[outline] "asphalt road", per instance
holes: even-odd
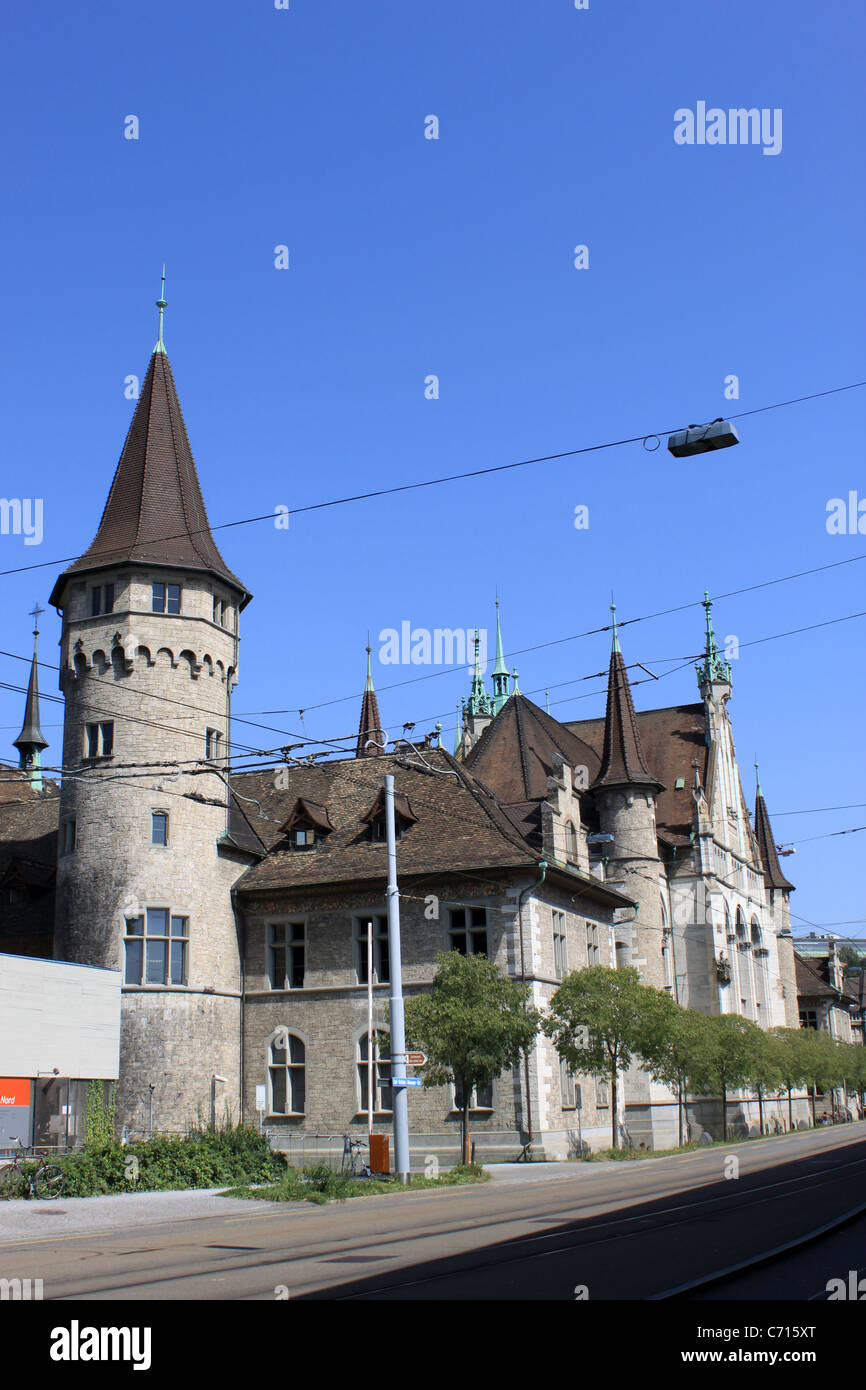
[[[563,1164],[561,1176],[490,1181],[487,1185],[360,1199],[319,1208],[308,1204],[230,1203],[224,1212],[215,1196],[185,1215],[181,1194],[174,1194],[171,1214],[155,1200],[149,1216],[141,1201],[124,1223],[107,1229],[41,1230],[35,1205],[27,1219],[30,1230],[0,1244],[0,1276],[42,1278],[45,1299],[141,1300],[323,1298],[574,1300],[576,1291],[591,1300],[654,1298],[803,1235],[866,1202],[866,1122],[664,1159],[605,1165]],[[866,1223],[860,1221],[825,1239],[809,1251],[741,1277],[701,1297],[793,1299],[813,1298],[831,1278],[862,1267]]]

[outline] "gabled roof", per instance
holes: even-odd
[[[784,890],[792,890],[794,886],[786,879],[781,870],[769,817],[763,795],[759,791],[756,797],[755,810],[755,831],[762,865],[767,882],[773,889]]]
[[[208,519],[168,357],[163,350],[153,352],[99,526],[91,546],[57,579],[50,602],[61,607],[65,582],[72,575],[130,562],[210,572],[240,592],[242,607],[251,598],[241,580],[227,567],[211,535]]]
[[[795,953],[796,984],[798,997],[805,998],[830,998],[837,997],[839,993],[836,989],[825,981],[811,963]]]
[[[520,693],[514,693],[467,755],[464,765],[505,803],[512,804],[540,801],[547,797],[547,780],[560,760],[572,767],[587,767],[587,784],[597,775],[600,765],[598,754],[591,746]]]
[[[331,832],[333,828],[325,805],[302,797],[298,797],[289,815],[283,825],[282,829],[288,832],[297,825],[313,827],[327,834]]]
[[[386,800],[384,786],[378,792],[375,799],[369,808],[360,818],[363,824],[370,825],[376,820],[384,819],[386,812]],[[401,820],[407,825],[416,823],[417,818],[413,813],[407,795],[394,791],[394,804],[395,820]]]

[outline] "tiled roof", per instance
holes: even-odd
[[[547,794],[547,781],[558,759],[573,767],[581,766],[587,768],[586,785],[597,776],[601,761],[595,749],[521,694],[513,694],[467,755],[464,765],[505,803],[512,805],[543,800]]]
[[[668,832],[672,843],[687,843],[693,823],[694,803],[692,797],[695,770],[691,763],[697,756],[702,783],[706,781],[707,748],[706,739],[706,718],[703,704],[697,703],[636,713],[637,729],[648,766],[656,772],[664,787],[657,797],[657,825]],[[605,722],[602,717],[589,720],[571,721],[564,726],[600,754],[603,747]],[[679,779],[684,783],[682,789],[675,786]]]
[[[766,880],[773,889],[790,890],[794,887],[785,877],[781,870],[769,817],[763,795],[759,793],[756,797],[755,810],[755,831],[761,860]]]
[[[824,980],[812,964],[800,956],[795,952],[796,985],[798,997],[805,998],[831,998],[836,996],[838,992]]]
[[[385,741],[380,719],[377,697],[372,685],[368,685],[363,694],[358,736],[355,755],[359,757],[379,755],[382,751],[382,745]]]
[[[661,784],[647,765],[638,728],[628,677],[621,652],[617,646],[610,657],[607,700],[600,770],[592,788],[602,788],[633,785],[649,785],[661,790]]]
[[[169,361],[164,352],[154,352],[150,362],[96,536],[87,550],[59,577],[49,601],[60,605],[66,580],[72,574],[127,562],[164,565],[213,573],[242,592],[241,607],[250,597],[241,581],[227,567],[213,539]]]

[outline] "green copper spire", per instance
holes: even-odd
[[[731,664],[720,657],[711,617],[712,601],[709,597],[709,593],[706,589],[702,603],[706,614],[706,645],[704,662],[696,667],[699,687],[716,682],[731,684]]]
[[[499,601],[497,596],[496,603],[496,659],[492,675],[493,692],[492,703],[493,714],[497,714],[509,698],[508,684],[509,678],[508,670],[505,662],[501,630],[499,610]]]
[[[455,737],[453,753],[456,758],[461,751],[462,739],[462,734],[460,714],[460,704],[456,704],[455,727]]]
[[[367,658],[367,669],[365,691],[373,692],[374,688],[371,671],[371,647],[369,644],[369,632],[368,634],[368,644],[366,648]]]
[[[491,704],[484,685],[481,671],[479,654],[480,642],[478,629],[474,631],[474,662],[471,689],[467,709],[470,716],[491,715]]]
[[[612,601],[610,606],[610,610],[612,619],[612,653],[621,653],[621,649],[618,635],[615,615],[616,611],[616,604]]]
[[[518,672],[516,668],[514,668],[513,673],[513,679],[514,683],[513,687],[512,694],[517,694],[522,693],[519,691],[518,676]]]
[[[163,338],[164,332],[164,312],[167,305],[165,298],[165,266],[163,266],[161,285],[161,294],[156,304],[159,309],[159,331],[158,340],[153,351],[156,353],[165,353],[166,350]]]

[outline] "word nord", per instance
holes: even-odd
[[[70,1327],[55,1327],[51,1333],[50,1358],[56,1361],[131,1361],[135,1371],[149,1369],[151,1364],[151,1329],[147,1327],[81,1327],[78,1320],[72,1320]]]
[[[680,108],[674,114],[675,125],[674,140],[680,145],[762,144],[764,155],[776,155],[782,151],[782,109],[732,108],[726,111],[720,108],[707,108],[706,101],[697,101],[695,112],[688,108]]]
[[[43,537],[43,499],[12,499],[0,498],[0,534],[5,535],[12,534],[19,535],[23,534],[25,538],[24,545],[34,545],[41,544]]]
[[[399,629],[383,629],[379,634],[379,660],[381,664],[432,664],[463,665],[467,664],[474,639],[474,629],[413,629],[409,620],[403,620]],[[478,629],[478,660],[482,674],[486,670],[487,658],[487,629]]]

